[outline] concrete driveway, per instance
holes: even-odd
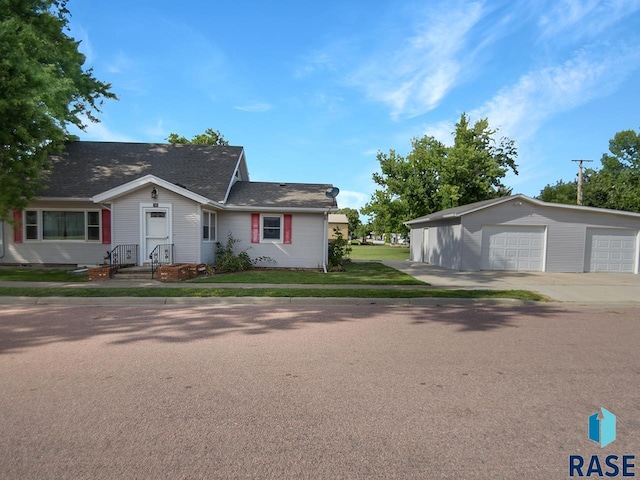
[[[443,268],[419,262],[405,261],[384,261],[385,264],[430,284],[437,288],[484,289],[522,289],[536,291],[557,301],[590,304],[596,303],[627,304],[640,304],[640,275],[612,273],[569,273],[492,271],[462,272]]]

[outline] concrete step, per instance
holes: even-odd
[[[151,266],[138,266],[136,267],[128,267],[120,269],[113,277],[114,279],[123,280],[129,280],[127,279],[136,280],[144,279],[148,280],[151,279]]]

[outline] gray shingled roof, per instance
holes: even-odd
[[[88,198],[149,174],[184,187],[198,194],[215,201],[223,200],[242,152],[243,147],[223,146],[189,145],[107,142],[90,142],[82,141],[69,143],[64,154],[52,157],[52,168],[47,183],[48,188],[39,193],[42,197],[79,198]]]
[[[472,203],[439,211],[438,211],[403,223],[408,224],[437,221],[445,218],[460,216],[474,210],[483,208],[512,199],[523,197],[522,195],[518,194],[512,196],[508,196],[491,199]]]
[[[326,197],[325,192],[331,189],[332,185],[326,184],[282,183],[252,182],[240,181],[235,183],[231,190],[227,205],[233,207],[257,207],[298,208],[318,208],[327,209],[336,205],[334,200]]]

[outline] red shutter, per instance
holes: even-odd
[[[102,209],[101,213],[102,227],[102,243],[111,245],[111,211],[107,209]]]
[[[18,210],[14,210],[13,213],[14,225],[13,223],[14,239],[14,243],[23,243],[23,225],[22,218],[23,220],[22,211]]]
[[[254,213],[251,216],[251,243],[260,243],[260,214]]]
[[[292,215],[290,214],[285,214],[284,217],[284,243],[287,244],[291,244],[292,242]]]

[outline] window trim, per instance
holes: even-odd
[[[201,230],[201,241],[208,243],[213,243],[217,242],[217,230],[218,232],[217,223],[217,212],[209,210],[204,210],[203,208],[201,217],[202,221],[201,227],[205,227],[204,220],[205,215],[209,215],[209,238],[205,238],[203,228]],[[213,227],[213,232],[214,234],[212,239],[211,237],[211,230]]]
[[[260,243],[283,243],[284,239],[284,214],[260,214]],[[264,225],[264,220],[267,218],[279,218],[279,238],[265,238],[264,233],[265,228]]]
[[[85,209],[78,209],[68,208],[64,209],[56,208],[42,208],[34,209],[32,208],[23,210],[23,226],[22,224],[24,242],[35,243],[35,242],[48,243],[62,242],[65,243],[86,243],[93,244],[102,243],[103,233],[102,210],[89,208]],[[45,239],[43,231],[43,212],[80,212],[84,213],[84,239]],[[26,222],[27,216],[27,212],[36,212],[37,218],[37,224],[29,224],[29,226],[37,226],[37,239],[27,238],[27,226]],[[97,239],[89,240],[89,228],[97,228],[99,229],[99,234]],[[93,224],[89,225],[89,212],[97,214],[98,224]]]

